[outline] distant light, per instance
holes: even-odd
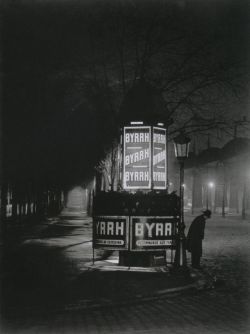
[[[129,123],[132,125],[143,125],[143,121],[133,121]]]
[[[214,183],[213,182],[209,182],[208,184],[210,188],[213,188],[214,187]]]
[[[157,123],[158,126],[164,126],[164,123]]]

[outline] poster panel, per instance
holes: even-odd
[[[114,250],[128,250],[128,235],[129,221],[129,217],[125,216],[95,216],[93,219],[93,240],[94,248],[102,248]]]
[[[160,217],[152,216],[153,217],[145,216],[132,216],[130,219],[130,227],[131,235],[130,246],[131,250],[136,251],[142,251],[163,250],[171,247],[175,245],[177,224],[180,218],[171,216]]]
[[[153,188],[156,189],[166,189],[167,184],[166,179],[166,156],[167,158],[166,149],[166,129],[154,127],[153,130]]]
[[[142,126],[140,127],[124,127],[123,146],[123,189],[151,189],[151,127]]]

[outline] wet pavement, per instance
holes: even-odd
[[[129,272],[110,270],[116,266],[117,254],[105,253],[101,251],[95,252],[95,266],[92,266],[92,252],[91,241],[92,235],[91,222],[88,217],[77,218],[64,216],[30,228],[25,233],[10,229],[4,240],[3,250],[2,291],[2,333],[9,333],[169,333],[200,332],[211,333],[246,333],[249,329],[249,301],[250,245],[249,241],[250,221],[243,221],[238,217],[222,218],[218,216],[208,221],[205,233],[204,254],[202,261],[202,271],[192,273],[196,278],[200,275],[215,280],[215,284],[202,289],[193,288],[181,291],[173,290],[171,294],[163,292],[167,289],[194,283],[188,276],[171,274],[167,268],[164,272]],[[186,222],[187,228],[192,218],[187,215]],[[104,256],[106,260],[98,261]]]

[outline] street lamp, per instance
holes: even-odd
[[[190,138],[188,137],[182,132],[174,139],[175,154],[180,165],[180,219],[178,229],[178,233],[176,249],[175,258],[175,265],[179,267],[185,267],[187,262],[186,258],[185,241],[185,236],[184,232],[185,228],[184,219],[184,160],[188,157]]]
[[[214,188],[214,183],[212,182],[208,182],[206,185],[206,210],[210,209],[209,208],[209,198],[210,196],[211,206],[211,210],[212,208],[212,191],[211,193],[213,186]],[[209,189],[210,187],[210,191],[209,193]]]

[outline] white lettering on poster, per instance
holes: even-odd
[[[149,172],[125,172],[125,180],[128,181],[149,181]]]
[[[105,222],[101,222],[100,225],[100,234],[105,234]]]
[[[134,163],[143,160],[147,158],[149,158],[149,149],[145,149],[134,153],[126,155],[125,158],[125,165],[133,164]]]
[[[152,237],[152,230],[155,225],[156,224],[149,224],[147,223],[145,224],[148,230],[148,237]]]
[[[119,245],[124,245],[124,241],[123,240],[105,239],[97,239],[96,242],[99,245],[112,245],[110,246],[114,245],[116,246]]]
[[[166,173],[160,172],[153,172],[153,180],[156,181],[166,181]]]
[[[154,133],[154,143],[164,144],[166,143],[166,139],[165,134],[158,134]]]
[[[110,221],[106,222],[102,221],[98,221],[96,225],[96,234],[99,235],[119,235],[123,236],[124,234],[124,222],[118,221]]]
[[[171,240],[137,240],[136,243],[136,245],[141,247],[148,246],[167,246],[172,244],[174,242]]]
[[[143,223],[136,223],[135,228],[135,236],[142,237],[143,235]]]
[[[142,223],[136,223],[135,228],[135,236],[137,237],[141,237],[143,236],[151,238],[154,236],[171,236],[172,234],[172,223],[161,223],[157,222],[159,223],[146,223],[145,225]],[[144,233],[144,225],[145,227],[145,236]]]
[[[125,142],[128,143],[143,143],[141,142],[147,143],[151,140],[150,139],[149,133],[139,132],[135,133],[126,133],[125,136]]]
[[[161,151],[161,152],[155,155],[154,154],[153,160],[153,164],[156,165],[156,164],[162,162],[160,161],[165,161],[166,157],[166,151]]]

